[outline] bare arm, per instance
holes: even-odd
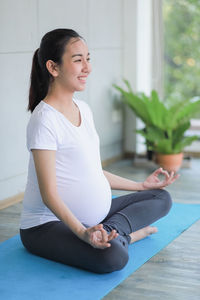
[[[58,218],[60,220],[70,227],[70,228],[77,236],[81,237],[85,229],[86,229],[72,213],[69,209],[64,203],[59,196],[57,191],[56,182],[55,159],[55,151],[49,150],[32,150],[38,181],[41,195],[44,203]]]
[[[93,247],[102,249],[111,246],[108,242],[117,236],[117,232],[113,231],[108,235],[106,231],[103,228],[102,224],[87,228],[78,220],[67,206],[60,197],[57,191],[56,181],[55,158],[55,151],[51,150],[38,150],[34,149],[32,151],[36,170],[40,191],[44,204],[64,223],[81,239],[88,243]]]
[[[133,191],[139,191],[151,189],[161,189],[171,184],[177,179],[179,178],[179,174],[174,174],[174,172],[169,173],[161,168],[160,168],[156,170],[149,176],[148,176],[144,182],[137,182],[118,176],[106,171],[103,171],[103,172],[107,179],[112,189],[128,190]],[[164,175],[164,179],[162,181],[158,178],[159,174]]]
[[[112,189],[121,190],[136,190],[134,191],[144,190],[142,182],[136,182],[117,175],[116,175],[104,170],[103,172],[109,182]]]

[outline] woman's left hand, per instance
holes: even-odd
[[[169,173],[161,168],[160,168],[155,171],[149,176],[148,176],[146,180],[142,183],[144,190],[153,189],[161,189],[173,183],[180,175],[178,174],[175,175],[174,172]],[[158,177],[159,174],[162,174],[166,177],[162,180],[161,181]]]
[[[114,239],[118,236],[118,232],[117,234],[116,230],[112,230],[108,235],[107,231],[103,228],[103,224],[99,224],[85,229],[83,232],[83,233],[80,238],[90,245],[95,248],[104,249],[111,246],[112,245],[108,242]]]

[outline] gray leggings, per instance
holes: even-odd
[[[65,264],[85,269],[97,273],[107,273],[122,269],[128,261],[128,245],[130,242],[130,238],[129,234],[151,224],[168,213],[172,205],[171,198],[168,192],[164,190],[149,190],[129,194],[112,199],[111,208],[106,218],[101,222],[108,233],[115,228],[120,235],[110,242],[112,247],[104,249],[95,248],[81,240],[61,221],[51,221],[41,225],[26,229],[20,229],[20,234],[23,244],[27,250],[36,255]]]

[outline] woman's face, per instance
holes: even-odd
[[[60,84],[70,92],[81,91],[85,89],[87,78],[91,71],[91,67],[89,54],[87,44],[81,39],[71,38],[67,46],[62,58],[62,64],[58,68],[58,75],[56,78],[57,82]]]

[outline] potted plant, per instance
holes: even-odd
[[[127,91],[116,85],[113,86],[122,94],[122,99],[144,123],[144,129],[135,131],[145,137],[148,150],[151,150],[155,153],[156,161],[159,165],[169,171],[177,171],[181,165],[183,157],[183,151],[185,146],[189,145],[194,141],[198,139],[198,136],[185,136],[185,132],[190,128],[190,120],[196,113],[200,112],[200,99],[191,100],[186,100],[180,103],[171,104],[170,106],[160,100],[158,94],[154,89],[151,93],[149,97],[142,93],[134,93],[128,81],[124,79],[127,89]]]

